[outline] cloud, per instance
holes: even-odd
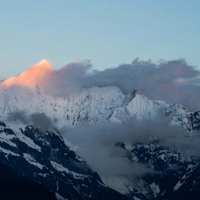
[[[101,71],[93,70],[91,63],[88,61],[76,63],[71,63],[58,70],[55,70],[48,74],[42,84],[49,93],[60,96],[65,96],[78,92],[83,88],[97,86],[101,87],[110,86],[118,86],[124,93],[128,93],[137,88],[141,91],[141,93],[154,100],[163,100],[170,104],[179,103],[191,110],[200,109],[200,71],[189,65],[183,60],[163,61],[159,63],[154,63],[149,60],[147,61],[140,61],[139,59],[135,59],[131,64],[123,64],[115,68],[112,68]]]
[[[28,124],[29,122],[29,120],[25,112],[23,111],[14,111],[16,112],[9,113],[9,114],[7,118],[8,121],[16,121],[20,122],[24,124]]]
[[[30,115],[29,118],[32,125],[36,127],[42,129],[40,130],[45,131],[52,128],[55,128],[56,121],[55,119],[53,120],[49,118],[49,117],[44,114],[46,113],[34,113]]]
[[[16,111],[9,113],[9,114],[7,118],[8,121],[16,121],[26,125],[32,125],[37,128],[38,128],[42,131],[45,131],[52,128],[55,128],[56,124],[56,119],[51,119],[43,113],[34,113],[30,115],[28,115],[23,111]]]
[[[187,132],[182,128],[169,125],[171,119],[158,117],[158,119],[134,120],[131,122],[126,124],[126,126],[119,124],[112,125],[108,124],[77,126],[72,128],[64,127],[60,130],[68,145],[68,142],[72,147],[76,147],[75,152],[86,160],[90,167],[99,173],[101,177],[106,178],[114,176],[120,176],[133,177],[143,175],[146,173],[152,173],[153,171],[149,166],[144,163],[134,163],[129,161],[127,151],[126,151],[115,144],[122,143],[128,145],[132,145],[136,143],[144,143],[149,142],[152,137],[159,138],[160,144],[165,147],[173,150],[177,150],[181,153],[183,157],[187,158],[191,156],[200,156],[200,148],[199,146],[200,138],[195,136],[194,139],[190,139]]]
[[[68,64],[58,70],[54,70],[47,74],[41,84],[45,89],[45,90],[54,95],[59,96],[63,96],[70,95],[74,93],[79,92],[82,87],[83,89],[84,84],[84,80],[88,71],[91,67],[91,65],[89,61],[84,61],[86,62],[72,63]]]
[[[136,163],[132,163],[128,158],[127,153],[122,149],[117,147],[116,145],[118,142],[127,141],[136,137],[133,136],[134,134],[133,130],[127,128],[125,133],[125,127],[122,128],[121,126],[114,127],[105,123],[104,125],[95,125],[97,126],[90,125],[84,126],[82,125],[71,128],[67,127],[61,129],[60,131],[68,144],[73,148],[74,148],[77,154],[86,160],[88,164],[91,168],[99,173],[101,177],[106,178],[116,176],[138,176],[145,173],[149,171],[148,167],[144,164]]]
[[[124,93],[128,93],[135,88],[139,89],[142,93],[151,99],[157,100],[160,99],[165,101],[170,104],[177,103],[183,104],[185,106],[189,109],[200,109],[200,101],[199,103],[200,95],[200,72],[196,69],[188,64],[183,60],[177,60],[162,62],[156,64],[149,61],[140,61],[139,59],[135,59],[131,64],[124,64],[117,67],[118,68],[107,69],[103,71],[98,71],[90,76],[86,78],[85,85],[89,87],[93,85],[102,86],[115,85],[119,87]]]

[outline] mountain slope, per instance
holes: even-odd
[[[64,141],[59,133],[55,131],[42,132],[32,126],[23,127],[17,130],[17,128],[13,129],[9,128],[4,122],[0,122],[0,162],[10,167],[19,175],[25,177],[43,185],[51,192],[55,194],[57,198],[73,200],[84,199],[98,199],[100,200],[114,198],[119,200],[127,198],[119,193],[105,186],[98,175],[88,167],[86,163],[67,147]]]
[[[37,199],[40,200],[46,199],[51,200],[56,200],[55,196],[51,193],[43,186],[42,185],[27,179],[28,178],[21,177],[13,170],[9,167],[1,163],[0,164],[0,199],[3,200],[11,200],[15,199],[26,200],[28,199],[33,200]]]
[[[142,193],[142,189],[137,191],[136,197],[143,199],[160,199],[165,200],[184,199],[182,200],[191,199],[197,199],[200,194],[199,188],[200,184],[199,178],[200,176],[200,158],[186,158],[179,152],[163,146],[157,140],[153,140],[146,143],[137,143],[131,146],[128,146],[124,144],[118,144],[117,146],[124,149],[128,153],[130,161],[134,163],[142,163],[148,165],[151,171],[144,174],[140,179],[148,186],[147,193]],[[135,188],[134,188],[132,184],[133,192]]]

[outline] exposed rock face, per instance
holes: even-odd
[[[87,166],[86,162],[79,157],[71,150],[67,147],[62,137],[58,132],[54,131],[41,132],[40,130],[30,126],[28,126],[19,130],[13,130],[7,127],[5,123],[1,122],[0,141],[0,161],[13,169],[18,175],[27,178],[43,185],[59,199],[107,199],[115,198],[116,199],[126,199],[126,197],[115,191],[105,186],[98,175]]]

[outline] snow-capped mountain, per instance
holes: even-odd
[[[137,143],[133,145],[128,145],[120,143],[116,145],[128,153],[129,158],[132,163],[139,163],[148,165],[150,170],[141,177],[135,182],[131,181],[127,187],[129,189],[129,193],[134,192],[133,196],[137,199],[160,199],[164,200],[171,199],[198,199],[199,193],[200,195],[199,188],[200,184],[199,180],[200,174],[200,167],[199,158],[185,158],[181,153],[177,151],[161,145],[158,140],[154,139],[144,143]],[[140,184],[137,184],[139,180]]]
[[[188,112],[183,106],[176,104],[170,106],[163,101],[153,101],[142,95],[139,91],[135,90],[127,95],[123,94],[120,89],[114,86],[112,87],[105,87],[101,88],[97,87],[83,89],[78,93],[64,97],[56,97],[49,94],[37,85],[31,88],[17,85],[12,85],[14,86],[4,88],[0,90],[0,115],[1,119],[5,119],[14,113],[18,112],[18,113],[22,112],[27,116],[36,113],[43,113],[51,119],[57,121],[57,127],[68,126],[91,123],[91,124],[98,123],[98,124],[106,122],[115,123],[121,123],[136,119],[142,120],[145,119],[152,119],[159,116],[166,117],[172,117],[172,121],[171,124],[176,125],[180,125],[189,130],[197,129],[199,125],[199,112]]]
[[[198,112],[189,112],[182,106],[177,104],[171,105],[166,104],[165,102],[160,100],[154,101],[150,100],[139,92],[137,89],[126,95],[116,86],[103,87],[81,88],[76,92],[62,96],[50,94],[52,93],[44,87],[42,83],[45,78],[52,70],[49,64],[43,60],[38,65],[34,65],[18,76],[10,78],[0,82],[0,116],[3,120],[16,112],[22,112],[28,116],[35,113],[43,113],[54,121],[57,120],[57,127],[70,126],[87,123],[102,123],[108,121],[111,123],[121,123],[135,119],[141,119],[154,118],[161,115],[165,117],[169,116],[173,118],[171,124],[182,125],[185,129],[191,130],[198,127],[199,116]]]
[[[82,199],[100,199],[105,200],[113,198],[117,200],[132,199],[136,200],[141,199],[160,199],[193,198],[199,195],[198,191],[199,183],[199,158],[186,158],[177,150],[172,149],[168,146],[164,146],[157,141],[153,140],[141,143],[136,142],[131,144],[124,143],[119,139],[115,145],[110,148],[116,151],[120,148],[123,152],[123,156],[127,159],[134,165],[140,166],[144,165],[148,168],[145,174],[135,176],[111,176],[105,177],[100,175],[87,164],[87,160],[81,159],[74,150],[68,145],[77,145],[68,143],[55,128],[60,129],[64,127],[70,127],[108,124],[112,126],[120,125],[125,126],[129,123],[137,121],[149,120],[156,121],[162,119],[168,119],[170,125],[182,127],[188,131],[188,135],[192,137],[194,131],[200,130],[200,111],[190,112],[186,110],[183,106],[178,104],[170,105],[161,100],[153,101],[142,95],[140,91],[135,89],[128,94],[124,94],[117,86],[99,87],[96,86],[89,88],[80,87],[74,92],[63,95],[57,95],[51,92],[44,83],[50,76],[53,70],[48,63],[44,60],[38,64],[32,66],[20,75],[4,80],[0,82],[0,162],[12,169],[19,177],[24,177],[43,185],[52,195],[59,200],[67,199],[71,200]],[[39,117],[40,124],[34,123],[33,116]],[[42,115],[44,119],[40,119],[38,114]],[[62,134],[69,134],[66,131]]]

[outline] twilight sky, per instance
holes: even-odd
[[[66,64],[75,61],[81,61],[87,59],[91,60],[94,67],[98,69],[104,69],[110,67],[114,67],[124,63],[129,63],[138,57],[143,60],[151,59],[154,63],[161,59],[168,60],[184,58],[191,65],[200,67],[200,11],[199,13],[200,4],[199,0],[127,0],[31,0],[0,0],[0,23],[1,27],[0,36],[0,78],[18,74],[32,64],[37,62],[44,58],[48,60],[52,63],[54,69],[57,69]]]

